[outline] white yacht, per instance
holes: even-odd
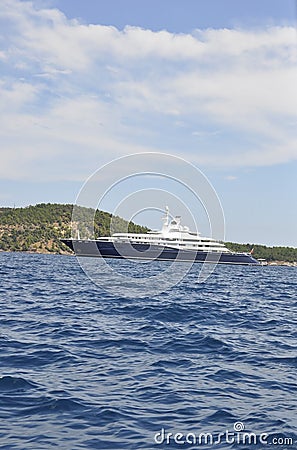
[[[187,226],[181,225],[181,219],[179,215],[170,220],[170,216],[168,207],[166,207],[165,214],[163,218],[163,228],[159,231],[151,231],[142,234],[134,233],[115,233],[108,237],[100,237],[96,239],[61,239],[69,247],[79,256],[90,256],[118,258],[155,260],[175,260],[180,261],[222,263],[254,265],[260,264],[250,253],[245,253],[233,252],[226,248],[225,244],[212,238],[203,237],[197,232],[191,232]]]

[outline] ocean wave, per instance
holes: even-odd
[[[11,376],[2,376],[0,379],[0,392],[3,392],[24,391],[28,389],[33,389],[37,387],[37,384],[27,380],[21,377]]]

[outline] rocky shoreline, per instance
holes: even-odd
[[[295,261],[296,262],[280,261],[271,261],[267,262],[267,265],[272,266],[282,266],[297,267],[297,262]]]

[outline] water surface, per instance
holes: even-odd
[[[292,437],[294,444],[273,445],[273,448],[297,448],[297,391],[296,387],[297,359],[297,330],[296,267],[270,267],[218,266],[206,283],[197,283],[197,263],[181,282],[163,294],[131,298],[105,291],[90,281],[80,267],[75,257],[10,253],[0,253],[1,278],[0,359],[0,449],[39,450],[57,448],[61,450],[104,449],[205,448],[263,448],[263,444],[224,443],[210,445],[168,442],[155,443],[162,440],[161,432],[190,434],[211,433],[215,437],[226,430],[234,431],[234,424],[240,422],[248,432],[269,434],[267,439]],[[137,268],[133,262],[111,261],[115,268],[137,276]],[[157,273],[167,262],[155,262],[152,270]]]

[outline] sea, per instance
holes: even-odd
[[[182,279],[177,279],[162,292],[154,287],[142,297],[133,288],[133,276],[138,283],[142,273],[149,280],[150,274],[164,271],[170,263],[157,261],[137,266],[133,261],[111,260],[112,271],[104,276],[105,284],[95,283],[74,256],[15,253],[0,253],[1,286],[0,349],[0,449],[10,450],[149,449],[297,449],[297,268],[272,266],[260,267],[217,265],[206,280],[199,282],[197,277],[201,264],[194,264]],[[115,282],[113,273],[130,274],[128,291]],[[88,263],[100,272],[100,263],[94,259]]]

